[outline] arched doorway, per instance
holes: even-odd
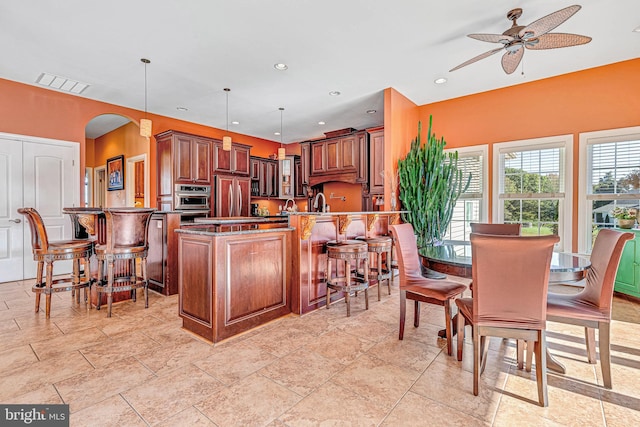
[[[86,206],[105,207],[150,207],[149,180],[149,139],[140,135],[138,124],[124,116],[115,114],[103,114],[97,116],[87,123],[85,130],[86,145],[85,158],[86,169],[85,174],[85,202]],[[106,177],[106,165],[109,160],[123,155],[122,171],[124,176],[122,188],[110,189]]]

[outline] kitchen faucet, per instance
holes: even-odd
[[[321,209],[321,212],[324,213],[326,212],[326,200],[325,195],[321,192],[320,192],[315,196],[313,208],[317,210],[318,206],[318,200],[320,196],[322,196],[323,202]]]
[[[284,206],[282,210],[284,211],[282,212],[287,212],[289,200],[290,201],[292,202],[291,208],[290,208],[292,212],[297,212],[295,200],[291,198],[288,198],[286,201]]]

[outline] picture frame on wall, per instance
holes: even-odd
[[[108,181],[107,190],[109,191],[120,190],[124,190],[124,155],[119,155],[107,159],[106,164],[106,169],[108,177]]]

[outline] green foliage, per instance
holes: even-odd
[[[424,146],[421,141],[421,123],[418,124],[418,136],[411,142],[411,147],[405,158],[398,161],[398,168],[400,188],[399,198],[402,203],[403,210],[409,211],[402,214],[403,220],[412,224],[417,237],[417,242],[419,247],[441,240],[451,219],[456,201],[469,185],[471,174],[465,179],[462,172],[457,166],[458,156],[457,152],[444,153],[444,148],[446,144],[444,138],[437,139],[432,132],[432,117],[430,117],[427,139]]]

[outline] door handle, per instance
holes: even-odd
[[[9,221],[17,224],[21,223],[21,219],[10,219]]]
[[[229,196],[228,200],[229,204],[229,216],[233,216],[233,188],[231,184],[229,186]]]
[[[242,199],[242,190],[240,186],[240,184],[238,184],[238,189],[239,195],[238,200],[239,204],[238,213],[236,213],[240,216],[242,213],[243,200]]]

